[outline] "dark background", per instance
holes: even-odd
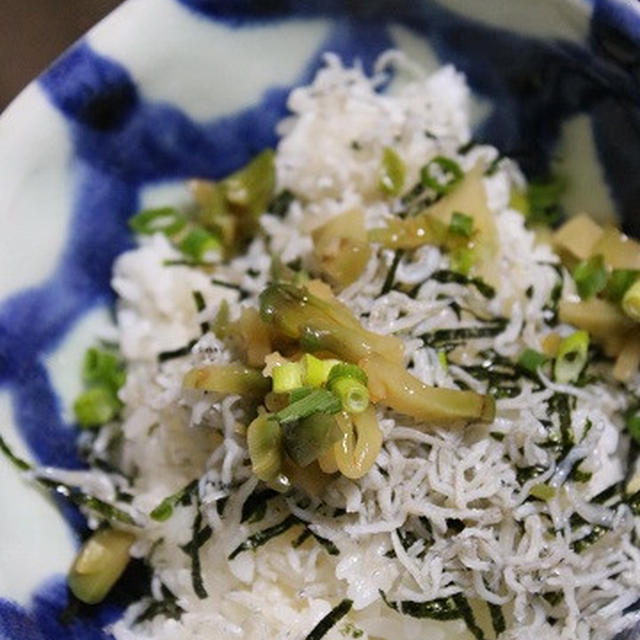
[[[123,0],[0,0],[0,111],[34,78],[42,71],[61,53],[92,26],[119,4]]]

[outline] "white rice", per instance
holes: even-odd
[[[187,357],[158,364],[158,352],[179,348],[200,334],[199,323],[214,318],[223,299],[228,301],[235,317],[243,305],[253,305],[269,278],[270,253],[312,267],[309,231],[334,215],[356,207],[364,210],[368,228],[398,210],[400,203],[379,197],[377,175],[382,148],[392,146],[407,165],[407,184],[415,183],[421,167],[437,154],[455,158],[466,172],[482,159],[488,164],[498,155],[494,148],[479,146],[462,156],[456,150],[469,140],[469,92],[463,76],[449,65],[429,77],[394,83],[388,92],[379,93],[384,62],[404,63],[394,53],[381,62],[380,75],[372,79],[331,55],[311,85],[293,90],[288,102],[292,115],[280,124],[277,157],[278,189],[288,188],[305,198],[294,202],[285,219],[263,215],[264,238],[256,238],[247,253],[220,270],[221,275],[252,293],[241,304],[235,291],[215,285],[197,268],[162,265],[166,259],[180,257],[161,234],[150,238],[116,260],[112,285],[119,296],[117,319],[120,347],[127,364],[119,467],[134,477],[131,508],[142,524],[132,554],[146,558],[154,573],[152,598],[161,599],[164,584],[184,611],[179,621],[159,616],[138,625],[134,621],[150,602],[135,603],[111,630],[117,640],[278,639],[302,639],[342,598],[352,599],[354,609],[324,636],[329,640],[354,637],[386,640],[463,637],[464,623],[421,620],[394,612],[381,598],[422,602],[463,592],[469,600],[502,605],[510,629],[502,639],[607,639],[639,618],[637,613],[622,614],[640,595],[640,553],[632,540],[639,523],[624,504],[613,509],[588,503],[594,495],[624,478],[627,443],[620,414],[628,402],[625,390],[600,380],[580,389],[545,382],[541,389],[526,381],[518,395],[498,401],[497,417],[489,429],[504,436],[501,441],[488,436],[488,428],[415,430],[408,419],[387,410],[377,410],[386,441],[373,469],[357,483],[341,477],[330,485],[320,504],[297,495],[271,501],[266,517],[258,523],[240,523],[241,506],[257,485],[237,423],[248,423],[240,397],[208,398],[181,390],[183,374],[198,364],[231,360],[228,349],[208,333]],[[433,271],[449,267],[448,257],[432,246],[420,249],[396,271],[399,283],[423,284],[415,300],[395,290],[378,297],[393,254],[386,250],[373,255],[363,276],[340,296],[372,331],[397,334],[405,342],[409,369],[425,383],[455,388],[457,379],[482,392],[487,386],[459,367],[442,368],[435,352],[417,337],[428,331],[474,323],[457,319],[449,304],[452,299],[485,315],[508,314],[510,320],[503,334],[477,343],[513,360],[527,346],[540,350],[547,329],[545,308],[557,277],[549,263],[559,263],[549,245],[538,244],[519,213],[509,208],[510,187],[525,183],[515,164],[505,160],[484,183],[500,240],[497,296],[489,303],[471,287],[428,280]],[[203,524],[214,531],[199,553],[207,599],[197,598],[192,583],[190,557],[178,548],[190,541],[197,505],[181,506],[167,522],[155,522],[146,516],[160,501],[198,477]],[[552,451],[540,445],[548,438],[546,403],[555,390],[575,396],[571,425],[578,443],[568,456],[594,475],[585,483],[567,481],[568,464],[556,466]],[[312,540],[294,549],[291,543],[301,527],[274,538],[263,547],[228,560],[229,554],[251,534],[280,521],[291,512],[310,524],[311,531],[333,542],[341,553],[332,556]],[[579,554],[571,546],[590,526],[572,530],[568,520],[575,512],[587,522],[611,526],[600,540]],[[405,549],[399,528],[425,532],[421,517],[431,524],[433,545],[418,539]],[[527,500],[531,486],[544,481],[560,489],[551,501]],[[515,467],[544,466],[543,475],[519,485]],[[195,289],[203,294],[207,309],[198,315],[191,297]],[[96,439],[96,455],[106,455],[107,437]],[[561,599],[554,606],[540,596],[556,591]],[[448,530],[453,520],[465,522],[458,536]],[[228,499],[222,517],[215,507],[223,497]],[[587,417],[594,425],[581,442]],[[93,478],[105,496],[104,477]],[[572,294],[569,278],[563,295]]]

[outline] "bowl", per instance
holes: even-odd
[[[396,46],[429,70],[450,61],[465,73],[473,92],[474,137],[517,159],[529,178],[560,171],[569,181],[564,203],[568,211],[587,210],[602,221],[618,221],[628,234],[639,236],[640,168],[640,13],[631,0],[487,0],[476,1],[310,0],[267,2],[244,0],[129,0],[66,52],[10,105],[0,118],[0,203],[4,232],[0,238],[0,433],[18,454],[44,465],[81,469],[70,405],[80,388],[78,376],[82,354],[96,333],[106,329],[114,296],[109,284],[112,260],[131,245],[126,219],[140,207],[187,201],[183,180],[194,175],[214,178],[225,175],[276,141],[275,126],[285,113],[288,90],[311,79],[328,51],[340,54],[348,64],[356,60],[369,72],[379,53]],[[71,610],[64,576],[86,527],[81,516],[64,501],[34,490],[2,461],[0,465],[0,636],[13,640],[94,639],[108,637],[104,629],[143,588],[145,568],[138,564],[127,572],[122,590],[99,607]]]

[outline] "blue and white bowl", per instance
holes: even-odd
[[[275,142],[274,124],[285,114],[288,90],[311,79],[328,50],[350,62],[358,58],[368,71],[380,52],[397,46],[429,69],[450,61],[465,73],[474,93],[475,137],[516,158],[530,177],[554,169],[568,177],[567,211],[586,210],[604,220],[616,217],[627,232],[640,237],[640,12],[634,0],[351,0],[129,0],[57,61],[13,102],[0,120],[0,433],[23,455],[45,465],[80,468],[69,405],[79,388],[78,372],[83,351],[107,320],[114,295],[109,286],[112,259],[131,244],[126,219],[143,205],[185,201],[181,180],[191,176],[220,177],[246,162],[257,151]],[[96,639],[109,637],[103,629],[144,586],[144,566],[135,564],[126,574],[125,588],[99,607],[70,613],[64,576],[85,527],[77,512],[31,488],[0,460],[0,640]]]

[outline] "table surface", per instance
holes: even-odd
[[[34,78],[71,44],[123,0],[0,0],[0,111]]]

